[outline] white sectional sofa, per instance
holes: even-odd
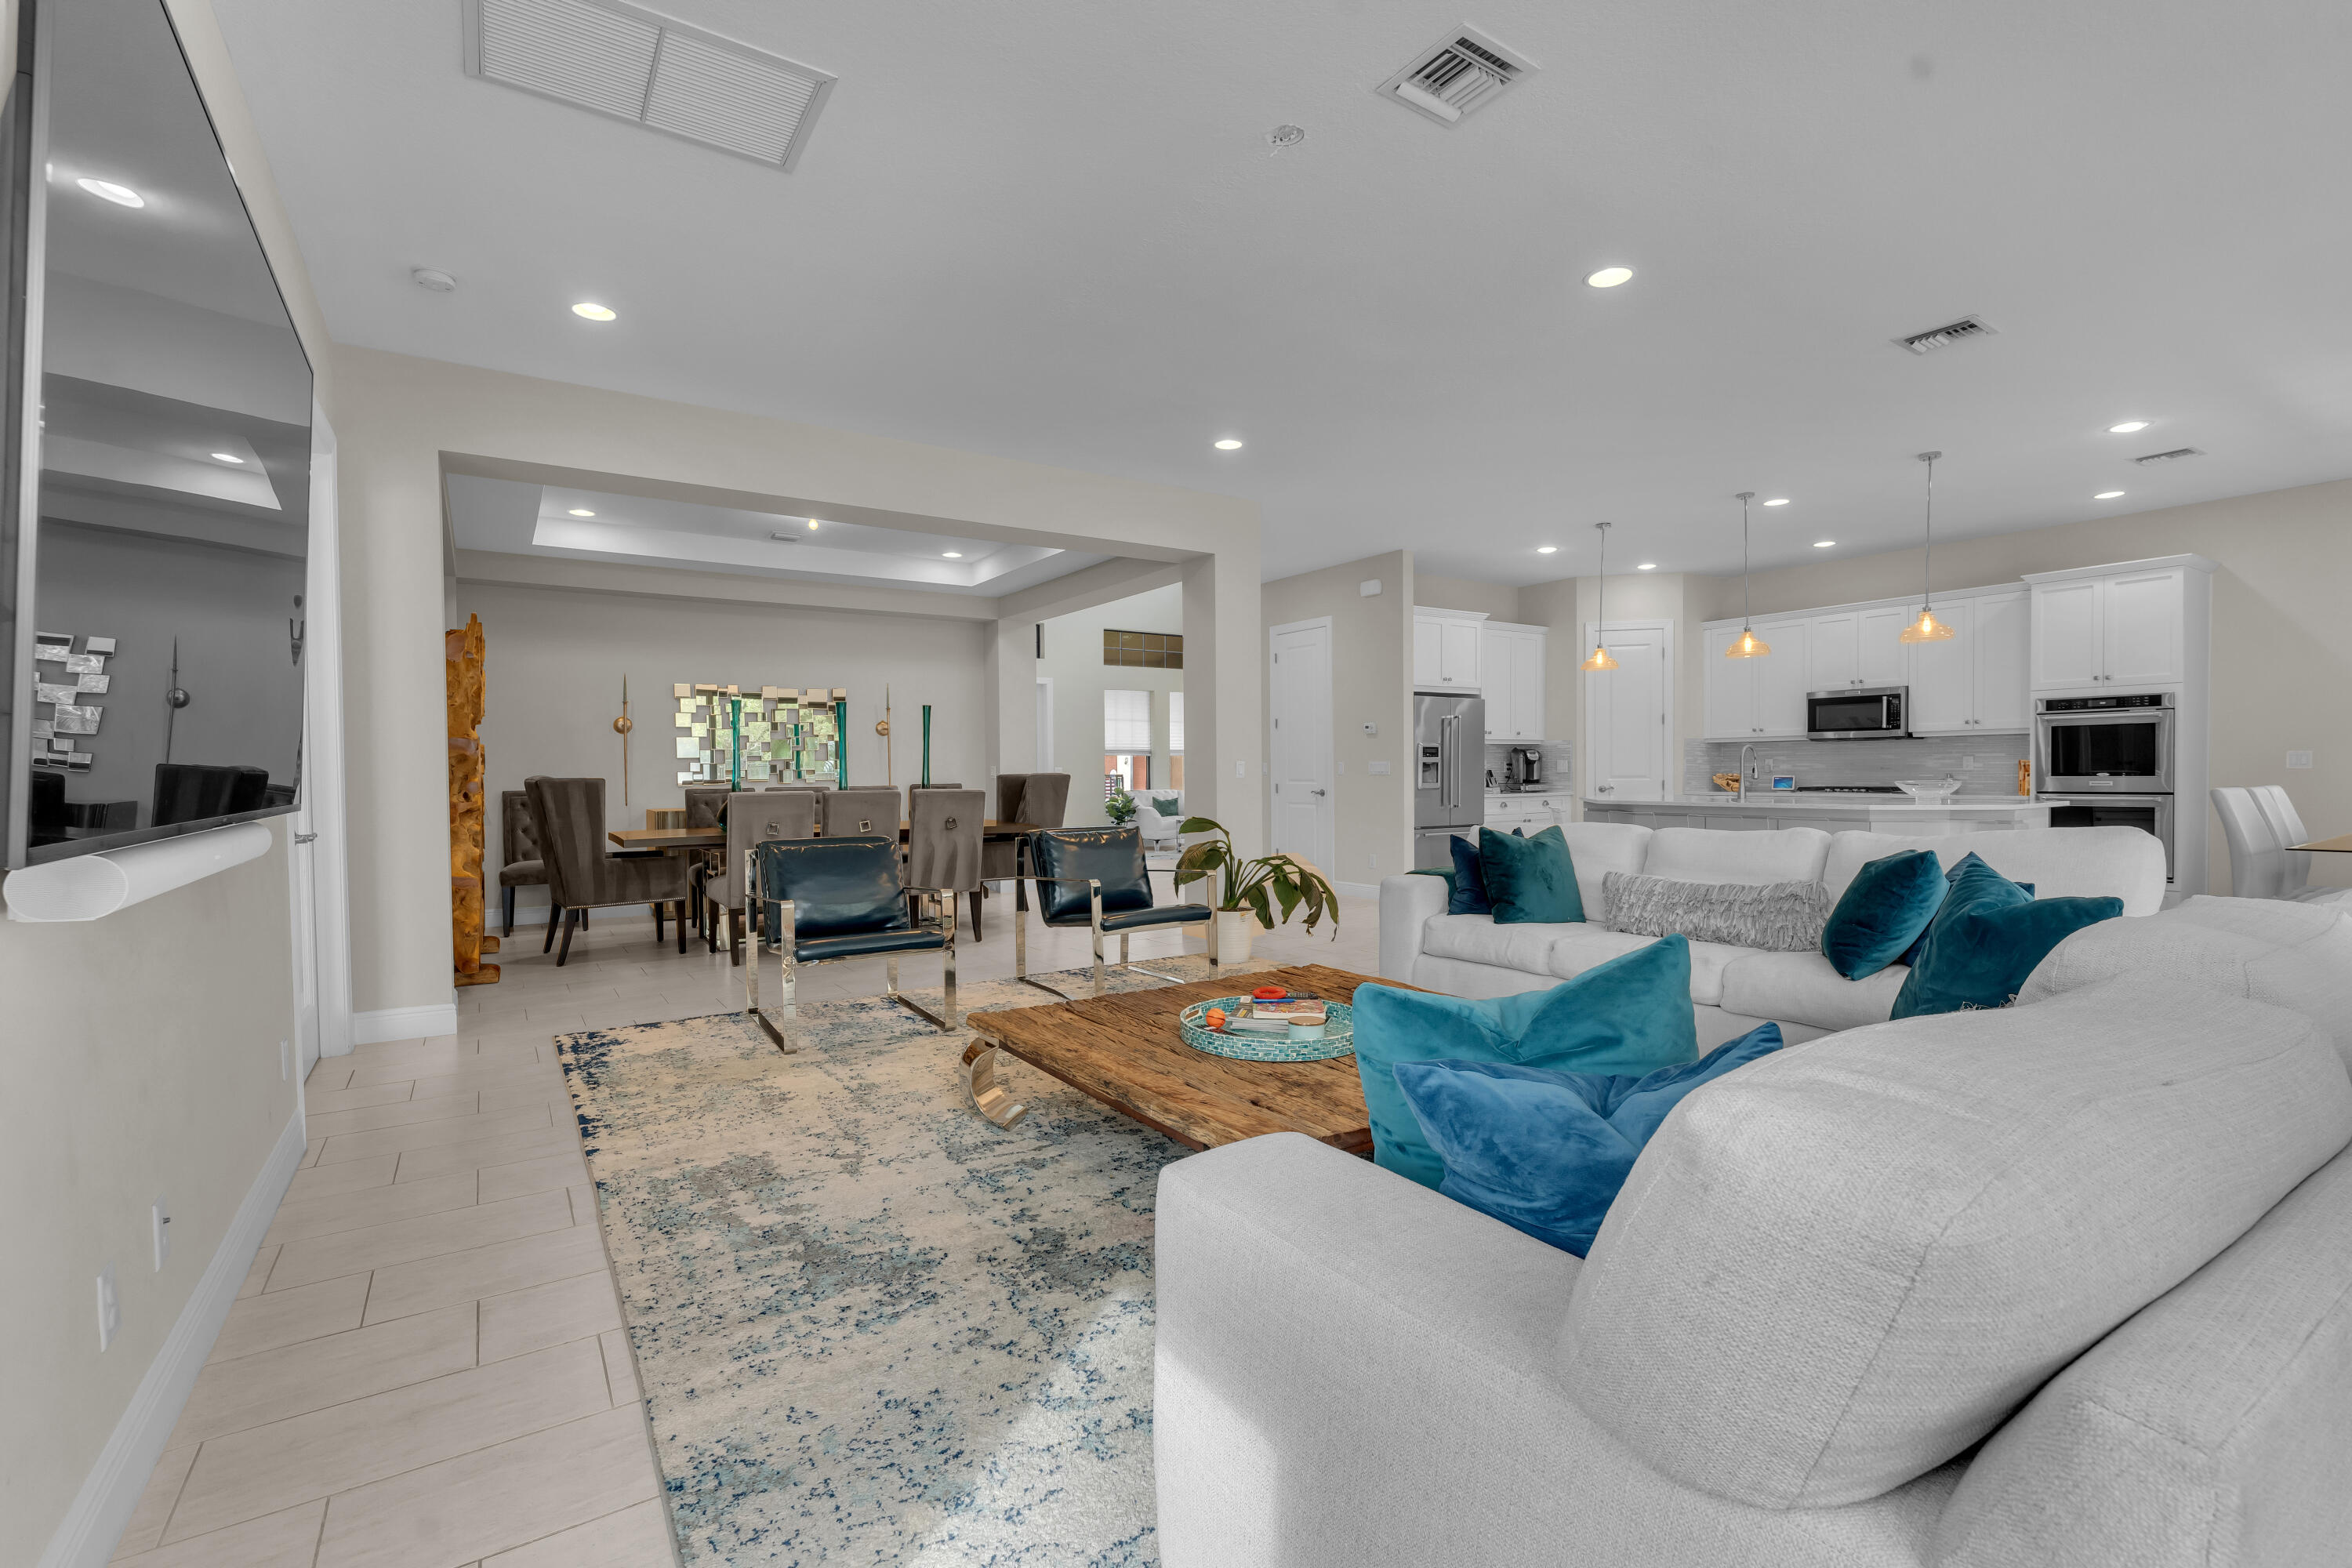
[[[1611,870],[1705,883],[1756,885],[1803,880],[1823,882],[1832,903],[1870,860],[1912,849],[1933,849],[1948,868],[1971,851],[2011,879],[2034,884],[2038,896],[2116,896],[2128,917],[2155,914],[2167,887],[2164,852],[2156,838],[2129,827],[2036,828],[1913,837],[1862,832],[1830,834],[1809,828],[1746,832],[1571,822],[1563,826],[1588,921],[1580,924],[1497,924],[1486,915],[1448,915],[1445,879],[1427,875],[1391,875],[1381,888],[1380,974],[1384,977],[1461,996],[1486,998],[1550,987],[1655,939],[1610,929],[1603,879]],[[1702,1051],[1769,1020],[1780,1022],[1790,1043],[1887,1020],[1908,971],[1899,963],[1856,983],[1843,979],[1820,952],[1772,952],[1694,941],[1691,993]]]
[[[1292,1133],[1250,1140],[1171,1164],[1160,1177],[1154,1442],[1160,1561],[1182,1568],[2282,1568],[2347,1562],[2352,1512],[2352,913],[2311,906],[2200,898],[2170,911],[2077,931],[2032,973],[2014,1007],[1904,1019],[1809,1041],[1741,1068],[1686,1097],[1643,1151],[1584,1260],[1378,1167]],[[2118,891],[2143,909],[2156,895],[2119,872],[2131,855],[1992,832],[1957,846],[2054,892]],[[1421,953],[1447,977],[1547,978],[1507,963]],[[1711,877],[1765,867],[1776,846],[1705,860]],[[1659,832],[1652,867],[1700,863]],[[1824,854],[1825,877],[1872,846]]]

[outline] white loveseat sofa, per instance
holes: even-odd
[[[2164,854],[2157,839],[2130,827],[2019,829],[1921,837],[1801,828],[1748,832],[1570,822],[1563,826],[1588,921],[1580,924],[1497,924],[1486,915],[1448,915],[1445,879],[1427,875],[1391,875],[1381,887],[1380,975],[1452,994],[1483,999],[1550,987],[1655,939],[1610,929],[1603,879],[1611,870],[1704,883],[1757,885],[1804,880],[1823,882],[1832,903],[1870,860],[1912,849],[1934,849],[1948,868],[1971,851],[2011,879],[2035,884],[2037,896],[2116,896],[2123,900],[2125,916],[2153,915],[2161,906],[2167,881]],[[1908,970],[1898,963],[1856,983],[1844,980],[1820,952],[1769,952],[1693,941],[1691,994],[1702,1051],[1769,1020],[1780,1022],[1790,1043],[1887,1020]]]
[[[1253,1139],[1171,1164],[1159,1181],[1155,1451],[1161,1561],[1189,1568],[2293,1568],[2347,1562],[2352,1513],[2352,914],[2305,906],[2199,898],[2169,912],[2078,931],[2035,969],[2014,1007],[1906,1019],[1822,1037],[1770,1056],[1691,1093],[1646,1146],[1584,1260],[1391,1173],[1295,1134]]]

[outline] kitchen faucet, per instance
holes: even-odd
[[[1738,799],[1744,805],[1749,780],[1753,774],[1755,747],[1751,742],[1741,746]]]

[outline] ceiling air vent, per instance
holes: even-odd
[[[1427,48],[1375,90],[1444,125],[1455,125],[1470,113],[1488,104],[1525,75],[1538,68],[1535,63],[1465,24]]]
[[[2203,455],[2200,449],[2189,446],[2137,457],[2133,461],[2138,465],[2163,463]]]
[[[1937,328],[1892,341],[1915,354],[1925,354],[1954,343],[1990,335],[1997,335],[1997,331],[1979,318],[1970,316]]]
[[[618,0],[465,0],[467,72],[788,171],[793,168],[835,79],[825,72],[685,25]]]

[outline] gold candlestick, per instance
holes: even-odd
[[[629,805],[629,737],[634,726],[628,711],[629,702],[625,673],[622,682],[622,713],[613,722],[612,728],[621,738],[624,754],[623,775],[625,805]]]

